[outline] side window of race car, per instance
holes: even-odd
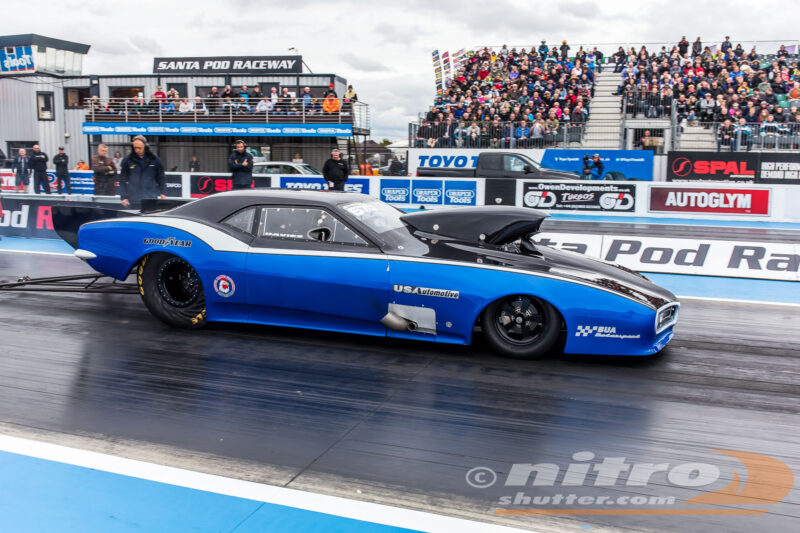
[[[246,233],[252,234],[254,220],[257,208],[255,207],[251,207],[239,211],[228,217],[222,221],[222,224]]]
[[[307,242],[319,242],[355,246],[370,246],[365,240],[339,220],[323,209],[300,207],[266,207],[261,209],[258,231],[258,237],[273,239]]]

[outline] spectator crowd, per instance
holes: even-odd
[[[89,100],[89,110],[91,115],[126,115],[134,117],[145,117],[149,115],[269,115],[300,116],[313,115],[348,114],[352,112],[353,104],[358,98],[351,84],[341,99],[335,90],[334,84],[330,84],[320,97],[314,97],[310,87],[304,87],[298,96],[292,93],[284,86],[280,92],[277,87],[272,87],[269,94],[263,94],[258,86],[251,88],[243,84],[238,90],[227,84],[220,92],[219,87],[212,87],[204,99],[200,96],[191,99],[172,88],[165,93],[160,85],[148,100],[143,97],[133,98],[112,98],[104,101],[95,96]]]
[[[772,55],[760,56],[754,47],[747,52],[739,43],[735,47],[728,36],[721,44],[704,45],[700,37],[691,43],[684,37],[669,49],[665,46],[654,52],[643,46],[638,50],[620,48],[612,57],[615,71],[622,75],[617,93],[623,97],[623,112],[635,118],[642,116],[646,118],[673,117],[681,126],[698,125],[714,130],[719,148],[750,150],[753,146],[764,148],[791,148],[800,144],[800,69],[797,56],[783,45]]]
[[[588,116],[594,86],[595,72],[599,71],[602,54],[596,49],[587,52],[582,47],[570,58],[570,47],[565,40],[559,47],[551,47],[543,40],[538,48],[522,49],[503,47],[498,51],[488,48],[467,52],[465,62],[458,68],[422,119],[414,134],[414,145],[418,147],[477,147],[500,148],[555,146],[563,142],[578,142]]]

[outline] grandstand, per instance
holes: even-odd
[[[670,149],[699,150],[787,150],[800,148],[800,74],[798,44],[787,46],[774,42],[757,44],[764,48],[771,47],[776,53],[758,54],[755,44],[749,48],[726,41],[709,45],[687,42],[624,48],[619,46],[616,53],[606,55],[580,46],[575,56],[567,56],[563,47],[514,48],[482,47],[470,52],[434,99],[433,105],[409,127],[409,145],[420,147],[532,148],[649,149],[661,154]]]

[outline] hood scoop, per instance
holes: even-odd
[[[542,221],[549,216],[545,212],[525,208],[502,206],[481,206],[477,207],[463,207],[414,212],[400,217],[405,223],[419,231],[473,243],[486,243],[494,245],[503,245],[538,232]]]

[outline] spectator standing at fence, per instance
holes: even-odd
[[[206,98],[208,99],[208,108],[210,113],[215,114],[217,113],[220,107],[221,103],[221,96],[218,91],[217,87],[212,87]]]
[[[229,157],[228,166],[232,174],[233,185],[232,189],[247,189],[252,188],[253,180],[252,174],[253,168],[253,156],[247,151],[245,142],[242,140],[235,141],[235,148],[233,152]]]
[[[729,36],[725,36],[724,40],[721,44],[720,49],[721,50],[723,54],[727,54],[733,47],[732,43],[730,42],[730,38]]]
[[[62,180],[64,183],[65,189],[67,194],[71,194],[71,185],[68,171],[69,159],[63,147],[59,147],[57,155],[54,156],[53,161],[55,168],[57,190],[58,194],[62,194]]]
[[[117,151],[114,155],[113,159],[115,166],[117,169],[117,173],[119,173],[121,166],[122,160],[123,158],[121,152]]]
[[[42,152],[38,144],[32,146],[32,152],[29,157],[29,163],[33,174],[34,184],[34,193],[39,194],[40,185],[43,190],[44,190],[45,194],[50,194],[49,179],[47,175],[47,162],[50,160],[46,153]]]
[[[190,160],[189,167],[189,171],[192,172],[198,172],[201,170],[201,166],[199,161],[196,155],[192,155]]]
[[[569,50],[570,50],[570,46],[568,45],[566,40],[563,40],[561,45],[559,49],[560,50],[561,60],[564,61],[568,58]]]
[[[735,130],[735,140],[736,138],[735,149],[732,145],[732,149],[741,151],[744,147],[749,152],[752,147],[752,129],[746,118],[740,118]]]
[[[301,164],[303,163],[303,159],[301,154],[299,153],[295,153],[292,160],[293,163]]]
[[[341,152],[337,149],[333,149],[331,153],[331,158],[327,160],[323,166],[322,172],[324,178],[328,183],[330,190],[344,191],[344,186],[349,176],[349,168],[347,162],[341,158]]]
[[[26,150],[22,148],[18,150],[18,154],[12,159],[12,170],[16,177],[16,186],[18,192],[24,192],[28,186],[30,181],[31,169],[30,162]]]
[[[123,160],[119,178],[121,203],[125,207],[141,208],[142,199],[166,199],[166,179],[163,166],[160,159],[151,151],[145,137],[138,135],[132,139],[132,152]]]
[[[545,128],[546,140],[547,144],[551,145],[555,144],[557,147],[557,137],[559,126],[559,121],[554,111],[550,111],[547,119],[545,122]]]
[[[156,90],[153,94],[152,98],[158,101],[165,100],[167,99],[167,95],[164,92],[161,86],[157,86]]]
[[[97,154],[92,157],[91,162],[91,169],[94,173],[94,195],[99,196],[116,196],[116,187],[115,185],[117,170],[113,160],[108,155],[108,147],[104,144],[98,145]]]
[[[718,128],[717,133],[717,152],[721,152],[722,146],[728,147],[729,151],[735,151],[735,131],[730,119],[726,118]]]
[[[683,57],[685,56],[689,48],[689,43],[685,35],[680,38],[682,39],[677,43],[679,54],[682,58]]]

